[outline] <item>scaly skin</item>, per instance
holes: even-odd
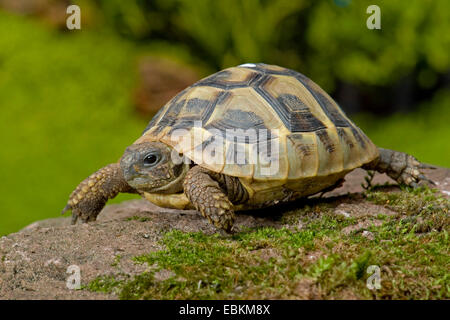
[[[103,208],[108,200],[115,197],[119,193],[123,192],[130,193],[137,193],[137,191],[130,186],[128,184],[123,177],[122,171],[118,163],[114,163],[102,168],[87,178],[79,184],[77,188],[73,191],[65,208],[63,209],[62,214],[69,210],[72,210],[72,224],[76,223],[78,218],[81,218],[83,222],[95,221],[98,214]]]
[[[381,173],[385,173],[400,184],[407,185],[413,187],[417,187],[419,182],[423,180],[435,185],[433,181],[424,176],[420,169],[426,169],[424,168],[434,169],[435,167],[421,163],[417,159],[410,155],[402,152],[387,149],[379,148],[379,152],[380,156],[372,162],[363,166],[364,169],[377,171]]]
[[[234,200],[238,203],[245,202],[248,198],[248,193],[240,183],[238,178],[222,175],[208,170],[199,166],[195,166],[189,170],[183,183],[184,191],[186,195],[196,209],[216,227],[230,233],[232,228],[235,217],[234,215],[233,204],[230,199]]]

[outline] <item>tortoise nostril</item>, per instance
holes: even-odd
[[[129,164],[130,163],[133,161],[133,155],[128,155],[123,159],[124,161],[124,162]]]

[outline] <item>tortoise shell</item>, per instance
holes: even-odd
[[[200,165],[216,172],[238,177],[248,181],[292,181],[320,177],[329,184],[347,172],[373,160],[378,156],[378,149],[371,141],[345,114],[331,97],[315,83],[301,73],[274,65],[258,64],[244,64],[237,67],[225,69],[199,81],[182,91],[167,103],[154,117],[136,143],[147,141],[161,141],[173,147],[179,152]],[[256,157],[258,161],[249,161],[261,151],[260,144],[263,140],[276,142],[279,147],[266,151],[270,157],[275,152],[279,160],[278,169],[268,175],[263,171],[269,164]],[[222,161],[195,161],[203,156],[202,150],[221,133],[224,152],[218,155]],[[236,156],[236,145],[245,149],[245,160],[237,164],[229,160]],[[256,135],[238,135],[255,128]],[[235,135],[230,138],[226,134],[230,129],[234,129]],[[180,131],[182,140],[174,139]],[[258,132],[267,132],[264,137]],[[335,177],[335,179],[324,179],[327,177]]]

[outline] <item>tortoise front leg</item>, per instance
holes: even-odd
[[[381,173],[385,173],[400,184],[416,187],[421,180],[426,181],[432,184],[436,184],[421,172],[421,169],[434,169],[435,167],[426,164],[420,163],[417,159],[410,155],[402,152],[387,149],[379,148],[379,157],[372,162],[363,166],[364,169],[377,171]]]
[[[135,189],[128,185],[123,176],[119,163],[114,163],[102,168],[90,176],[80,183],[70,196],[67,204],[62,211],[63,215],[67,210],[72,210],[72,224],[76,223],[79,216],[83,222],[95,221],[98,215],[105,205],[108,200],[115,197],[119,193],[137,193]]]
[[[234,212],[233,203],[240,203],[245,202],[248,198],[248,193],[236,177],[232,177],[210,171],[199,166],[195,166],[189,170],[183,183],[184,191],[186,195],[195,208],[216,227],[230,233],[235,219]]]

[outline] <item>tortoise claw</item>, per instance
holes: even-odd
[[[423,169],[437,169],[437,167],[432,165],[421,163],[418,166],[418,168]]]
[[[426,181],[431,184],[434,185],[436,185],[436,183],[432,180],[426,177],[425,175],[421,174],[419,176],[418,174],[418,179]]]
[[[71,225],[75,225],[78,219],[78,215],[76,213],[72,213],[71,221]]]
[[[404,157],[406,163],[404,164],[405,166],[397,180],[399,182],[410,186],[414,188],[419,187],[419,182],[423,181],[427,182],[432,185],[435,185],[436,183],[424,175],[424,173],[420,170],[425,168],[430,169],[436,169],[436,167],[431,165],[421,163],[417,159],[410,155],[405,154],[405,156],[401,156],[398,158],[402,159]]]
[[[72,208],[68,203],[63,209],[61,212],[61,215],[63,215],[68,211],[72,209]]]

